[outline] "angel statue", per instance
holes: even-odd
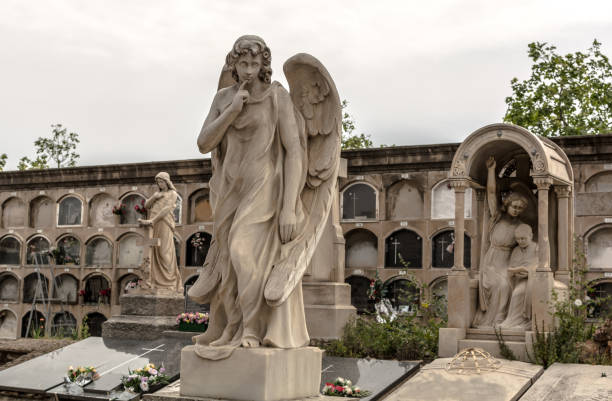
[[[219,82],[219,89],[197,140],[201,153],[212,152],[213,173],[210,182],[210,199],[214,220],[214,233],[202,272],[187,294],[197,303],[211,303],[210,322],[206,332],[194,338],[196,353],[202,358],[214,360],[227,358],[236,347],[261,347],[295,348],[309,345],[302,297],[301,280],[320,239],[333,202],[339,164],[341,132],[341,105],[335,85],[325,67],[315,58],[307,54],[297,54],[285,62],[284,70],[290,89],[290,93],[278,82],[271,82],[271,52],[262,38],[250,34],[237,39],[227,57]]]

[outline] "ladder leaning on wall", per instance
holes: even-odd
[[[36,303],[42,300],[45,323],[45,334],[50,334],[52,324],[50,319],[51,317],[51,302],[59,301],[61,315],[65,317],[65,311],[64,304],[66,301],[62,298],[53,298],[49,297],[49,291],[54,297],[58,292],[57,279],[54,273],[54,268],[50,266],[51,282],[51,288],[48,288],[40,272],[41,265],[48,265],[48,263],[42,263],[50,257],[48,251],[40,251],[38,252],[32,252],[35,267],[35,271],[37,276],[35,290],[32,298],[32,302],[25,336],[27,337],[32,327],[32,322],[35,312],[37,312]],[[64,323],[62,322],[60,326],[64,327]],[[47,292],[43,289],[47,287]],[[33,323],[38,325],[38,322]]]

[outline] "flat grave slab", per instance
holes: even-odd
[[[569,364],[553,363],[542,375],[538,380],[525,394],[519,401],[560,400],[567,401],[604,401],[612,400],[612,366],[576,364]]]
[[[140,368],[149,363],[165,367],[167,375],[173,378],[178,377],[180,366],[180,350],[191,342],[190,339],[178,337],[165,337],[152,341],[125,340],[119,339],[104,339],[100,337],[91,337],[12,367],[0,372],[0,390],[16,391],[31,393],[48,393],[57,394],[59,398],[74,399],[85,399],[108,398],[108,394],[119,386],[121,377],[128,374],[128,369]],[[63,379],[69,366],[94,366],[97,370],[101,377],[97,380],[83,387],[85,393],[77,397],[69,393],[63,384]]]
[[[465,401],[481,400],[494,401],[514,401],[519,399],[542,373],[543,369],[541,366],[517,361],[510,361],[499,359],[501,366],[496,370],[486,371],[470,374],[463,374],[445,370],[452,358],[439,358],[424,367],[413,377],[401,385],[384,399],[387,401]]]

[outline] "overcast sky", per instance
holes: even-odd
[[[0,0],[0,152],[9,154],[7,169],[15,169],[20,156],[34,156],[33,143],[37,137],[50,135],[50,124],[59,123],[80,134],[80,165],[200,158],[195,141],[210,106],[225,57],[237,36],[254,33],[263,37],[272,51],[274,78],[285,84],[281,64],[298,51],[312,54],[326,66],[335,81],[341,98],[350,101],[349,112],[356,118],[357,130],[371,135],[375,144],[407,145],[458,142],[482,125],[502,121],[511,78],[527,79],[531,65],[526,53],[529,41],[544,41],[555,44],[562,53],[587,50],[595,37],[603,43],[603,52],[612,57],[612,0],[593,1],[473,0],[397,1],[316,0],[304,1],[124,1],[44,1]]]

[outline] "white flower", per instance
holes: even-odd
[[[580,299],[576,299],[574,302],[575,306],[579,307],[582,306],[582,301]]]
[[[352,391],[350,387],[346,387],[344,390],[344,392],[348,395],[352,394]]]
[[[347,380],[346,383],[346,385],[350,387],[351,385],[352,387],[352,383],[351,380]]]
[[[151,367],[148,371],[148,373],[154,376],[157,375],[158,371],[152,368]]]
[[[143,381],[140,383],[140,387],[142,391],[147,391],[149,390],[149,386],[147,381]]]

